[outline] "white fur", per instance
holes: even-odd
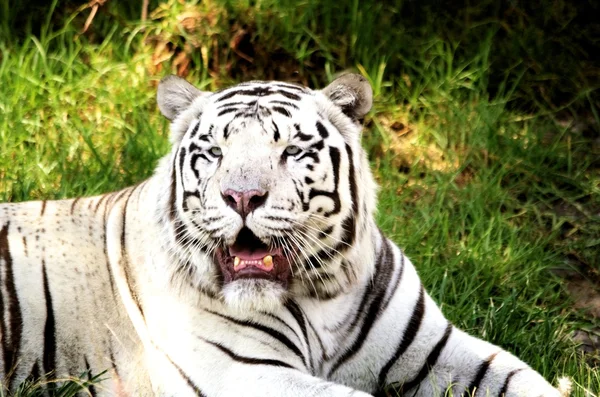
[[[275,99],[293,102],[298,108],[288,117],[276,113],[256,119],[233,119],[233,113],[219,117],[218,99],[231,91],[209,95],[171,77],[161,86],[160,109],[171,120],[173,151],[161,160],[153,177],[138,186],[104,196],[72,200],[0,205],[0,226],[6,230],[8,250],[0,252],[1,290],[4,303],[11,293],[5,286],[9,267],[13,270],[23,322],[18,365],[14,372],[12,387],[30,375],[34,363],[43,368],[49,315],[42,276],[46,271],[56,328],[57,375],[80,375],[88,365],[94,374],[107,369],[107,379],[95,389],[101,395],[222,396],[367,396],[389,385],[399,386],[416,378],[446,334],[446,342],[419,387],[404,392],[419,396],[443,395],[448,386],[458,395],[466,390],[487,359],[491,363],[477,390],[477,396],[499,393],[511,371],[517,370],[506,387],[507,396],[568,396],[569,385],[562,380],[558,391],[520,360],[505,351],[448,325],[440,310],[426,293],[420,298],[421,282],[410,260],[378,231],[373,219],[376,203],[376,188],[365,153],[360,146],[360,126],[349,116],[362,117],[371,105],[370,88],[362,78],[344,78],[322,92],[289,88]],[[264,280],[240,280],[221,286],[221,277],[212,255],[217,241],[232,244],[244,224],[265,242],[275,237],[274,228],[301,230],[305,243],[292,265],[294,272],[289,289]],[[294,144],[295,123],[307,134],[316,135],[317,119],[327,128],[326,144],[309,178],[320,176],[319,189],[326,191],[336,188],[329,148],[338,153],[340,211],[328,217],[315,214],[334,210],[335,203],[325,196],[312,200],[305,212],[291,179],[305,180],[306,167],[292,160],[280,161],[285,145]],[[219,192],[228,187],[239,189],[262,188],[269,190],[269,202],[243,219],[223,202]],[[353,213],[356,231],[353,244],[323,260],[322,269],[301,269],[301,262],[343,239]],[[193,171],[192,145],[219,145],[224,152],[221,162],[205,161]],[[423,314],[413,339],[396,361],[390,361],[407,336],[419,302],[423,303]],[[201,113],[197,134],[207,134],[211,125],[219,138],[209,143],[191,137]],[[185,202],[192,211],[184,211],[184,190],[196,187],[207,194]],[[353,210],[350,159],[353,164],[359,206]],[[273,83],[253,82],[233,89],[263,88]],[[237,137],[231,141],[222,136],[226,124]],[[274,140],[271,121],[279,125],[280,140]],[[332,227],[331,236],[319,240],[319,232]],[[173,167],[183,164],[172,186]],[[6,338],[14,339],[13,331],[2,328]],[[258,98],[246,96],[233,99],[249,102]],[[289,92],[298,94],[302,99],[290,101]],[[182,244],[180,229],[189,234]],[[256,102],[269,106],[264,97]]]

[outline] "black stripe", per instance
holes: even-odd
[[[258,85],[260,86],[255,86],[250,89],[252,90],[247,91],[244,93],[245,95],[258,96],[266,96],[272,94],[271,90],[271,86],[265,85]]]
[[[324,142],[325,141],[321,140],[314,143],[309,147],[305,149],[301,156],[297,157],[296,156],[296,161],[299,162],[305,158],[312,158],[315,163],[319,163],[319,161],[318,152],[322,150],[324,147]]]
[[[386,239],[383,246],[376,264],[375,274],[369,289],[368,295],[373,297],[368,307],[366,316],[364,316],[363,323],[359,333],[354,342],[335,363],[331,368],[329,373],[328,378],[342,365],[353,357],[359,352],[366,340],[370,331],[376,323],[381,313],[382,303],[388,289],[390,271],[394,271],[393,253],[392,253],[389,241]]]
[[[34,363],[30,372],[30,375],[27,377],[34,383],[36,383],[42,379],[40,379],[41,377],[39,367],[37,360]]]
[[[238,95],[243,96],[257,96],[261,97],[279,94],[287,98],[293,100],[298,101],[302,98],[299,95],[286,91],[282,89],[276,90],[273,89],[274,86],[268,85],[262,86],[256,86],[248,88],[244,87],[244,89],[238,89],[232,88],[232,91],[225,93],[214,102],[221,102],[228,99]]]
[[[293,221],[292,218],[280,216],[276,216],[267,215],[263,216],[263,220],[264,219],[276,222],[289,222]],[[285,230],[291,230],[291,227],[290,229],[286,228]],[[207,222],[209,221],[207,220],[206,220]]]
[[[356,327],[358,323],[361,318],[362,314],[366,312],[365,308],[368,302],[369,302],[369,298],[373,296],[373,289],[374,283],[368,283],[368,285],[366,286],[357,311],[355,312],[351,312],[340,324],[348,324],[350,320],[349,319],[350,317],[354,317],[347,329],[346,334],[350,335]],[[380,238],[384,238],[380,230],[379,232]],[[347,264],[346,267],[352,266],[351,264]],[[381,262],[377,261],[376,266]],[[342,266],[344,266],[344,262],[342,262]],[[375,271],[377,273],[377,267]]]
[[[317,121],[316,123],[316,127],[318,131],[318,132],[323,139],[327,138],[329,135],[328,131],[327,130],[323,124],[321,122]],[[349,146],[347,145],[346,145],[347,147]]]
[[[271,110],[267,108],[260,106],[257,110],[250,108],[243,109],[239,111],[234,115],[232,120],[236,119],[249,118],[259,118],[258,114],[265,114],[271,115]],[[261,113],[257,113],[257,111],[259,112]]]
[[[211,163],[211,161],[207,156],[202,153],[195,153],[191,155],[190,165],[191,169],[196,179],[200,179],[200,176],[199,171],[196,166],[198,159],[203,159],[206,163]]]
[[[353,151],[347,143],[345,146],[348,158],[349,164],[349,176],[350,190],[352,201],[352,212],[357,215],[358,212],[358,200],[356,179],[354,162],[353,155]]]
[[[334,203],[334,208],[330,211],[324,214],[325,218],[335,214],[339,213],[341,208],[341,204],[339,195],[338,191],[339,179],[340,155],[340,151],[336,148],[330,146],[329,150],[332,166],[332,171],[334,175],[334,190],[331,192],[321,190],[311,189],[309,192],[309,202],[314,198],[318,196],[324,196],[330,198]]]
[[[305,268],[308,270],[314,269],[318,269],[322,267],[325,261],[328,261],[334,258],[336,254],[335,250],[331,248],[326,248],[320,250],[315,254],[307,258],[305,262]],[[322,273],[314,275],[318,278]],[[310,296],[316,296],[315,294]]]
[[[143,181],[136,186],[136,190],[137,201],[136,203],[139,208],[141,204],[141,200],[144,198],[143,194],[144,190],[147,185],[147,180],[146,180],[144,181]]]
[[[392,356],[382,368],[379,374],[378,381],[379,386],[383,388],[389,371],[393,365],[405,352],[412,343],[420,327],[425,311],[425,294],[423,285],[421,285],[418,299],[408,324],[401,339],[398,347]]]
[[[334,229],[334,226],[330,226],[324,229],[319,232],[318,237],[320,239],[324,239],[330,236]]]
[[[230,108],[226,108],[220,111],[217,116],[219,117],[220,116],[240,110],[239,108],[233,107],[228,107]]]
[[[27,238],[24,236],[22,236],[22,241],[24,250],[24,254],[27,258],[28,254],[28,249]],[[0,312],[2,312],[1,309]]]
[[[132,189],[127,197],[123,206],[122,215],[122,226],[120,242],[121,242],[121,255],[122,265],[125,276],[125,280],[129,290],[131,296],[134,302],[138,308],[143,318],[144,316],[144,312],[138,297],[134,290],[131,272],[129,259],[126,246],[126,222],[129,199],[130,199],[134,189]]]
[[[198,121],[191,131],[190,134],[190,139],[193,139],[197,133],[199,129],[200,125],[200,121]]]
[[[185,247],[194,246],[199,250],[204,251],[205,245],[202,241],[195,238],[189,233],[181,220],[176,219],[173,225],[176,243],[181,247]],[[192,196],[198,197],[197,194],[190,192],[183,192],[187,196],[183,198],[185,204],[187,197]],[[200,224],[195,223],[196,227],[200,227]],[[206,229],[202,228],[203,231],[207,231]]]
[[[358,200],[355,170],[353,159],[353,154],[352,150],[348,144],[346,144],[346,149],[349,162],[349,181],[352,204],[352,212],[343,220],[342,225],[343,235],[342,233],[341,241],[343,244],[342,249],[347,249],[353,245],[356,235],[356,218],[358,214]]]
[[[186,381],[189,387],[193,389],[196,395],[196,396],[201,397],[207,397],[206,396],[200,389],[192,380],[167,354],[163,352],[163,353],[169,361],[172,366],[176,368],[181,377]]]
[[[110,198],[107,204],[113,206],[114,206],[114,204],[119,202],[122,197],[129,191],[129,188],[125,188],[117,192],[114,192],[110,194]]]
[[[371,296],[373,288],[373,283],[369,283],[364,292],[362,298],[355,316],[353,320],[349,325],[347,333],[350,334],[356,327],[362,315],[366,310],[365,308]],[[343,323],[347,323],[346,319]],[[380,262],[376,262],[376,266],[377,264]]]
[[[113,298],[113,299],[117,300],[117,296],[114,283],[115,283],[108,255],[107,240],[107,221],[108,203],[108,199],[104,207],[102,219],[103,221],[103,251],[105,259],[106,266],[109,277],[109,281]]]
[[[389,304],[393,298],[399,286],[403,276],[405,265],[405,258],[403,253],[401,253],[401,258],[399,274],[398,275],[390,293],[388,295],[388,299],[384,303],[381,308],[382,312],[386,310]],[[392,260],[395,264],[395,258],[394,253],[392,248],[391,250],[391,254],[393,258]],[[386,242],[389,244],[389,241]]]
[[[401,388],[402,391],[408,391],[419,385],[424,380],[435,365],[451,334],[453,327],[449,322],[442,337],[428,356],[426,361],[416,377],[411,381],[402,385]]]
[[[324,147],[324,141],[322,140],[320,140],[310,145],[309,149],[317,151],[317,152],[323,149]]]
[[[289,118],[290,116],[291,118],[291,113],[285,108],[281,106],[274,106],[273,105],[272,110],[277,112]]]
[[[297,163],[298,162],[306,158],[310,158],[312,159],[314,163],[319,163],[319,160],[318,153],[315,153],[311,151],[305,151],[301,157],[296,158]]]
[[[227,140],[229,136],[230,132],[229,130],[230,126],[230,121],[229,124],[228,122],[224,128],[223,133],[223,135],[225,140]]]
[[[305,92],[305,88],[301,86],[295,85],[291,83],[290,83],[277,82],[272,85],[279,87],[296,90],[302,92],[300,93],[304,93]]]
[[[312,290],[308,290],[308,296],[322,302],[334,299],[340,295],[344,290],[338,285],[332,285],[331,282],[328,286],[325,281],[321,280],[317,276],[313,274],[309,280],[315,285]],[[316,289],[317,286],[321,288]],[[333,289],[331,291],[330,287]]]
[[[295,330],[281,318],[271,313],[266,312],[262,312],[260,313],[270,318],[279,324],[287,329],[292,333],[299,339],[301,339],[301,338]]]
[[[116,361],[114,355],[112,343],[112,339],[109,339],[109,357],[111,364],[112,368],[114,371],[116,375],[116,376],[120,378],[120,375],[116,365]]]
[[[317,361],[318,367],[313,370],[313,373],[323,373],[323,366],[325,362],[331,359],[324,345],[319,333],[308,318],[306,318],[306,323],[314,336],[318,344],[319,349],[321,352],[321,359]]]
[[[242,91],[238,90],[234,90],[224,94],[214,102],[220,102],[231,98],[236,95],[237,95]]]
[[[296,128],[296,133],[293,138],[297,138],[301,140],[302,141],[309,141],[314,137],[311,135],[309,135],[302,133],[301,129],[299,124],[294,124],[295,130]]]
[[[503,397],[505,396],[508,389],[509,384],[512,377],[519,372],[525,369],[526,368],[520,368],[511,371],[508,373],[502,388],[498,394],[498,397]]]
[[[187,211],[189,210],[188,203],[188,199],[191,197],[195,197],[199,200],[201,200],[200,192],[197,190],[195,191],[185,191],[183,192],[182,205],[182,209],[183,211]],[[176,222],[180,221],[180,219],[177,219]]]
[[[272,122],[274,129],[274,141],[277,142],[280,138],[280,133],[279,129],[277,125],[273,120]]]
[[[234,360],[240,362],[247,364],[258,365],[266,365],[277,366],[295,369],[294,367],[282,361],[271,359],[264,359],[249,357],[241,356],[237,354],[225,347],[218,343],[202,338],[200,338],[207,343],[217,348]]]
[[[350,267],[352,266],[349,262],[345,261],[342,261],[340,266],[343,271],[345,276],[349,283],[356,279],[355,274],[355,273],[350,271]]]
[[[40,216],[44,216],[47,203],[47,200],[43,200],[42,203]]]
[[[77,202],[82,198],[80,197],[74,199],[70,208],[70,215],[73,215],[74,213]]]
[[[217,109],[222,109],[228,107],[243,105],[244,106],[251,106],[251,104],[255,104],[256,102],[257,101],[247,102],[242,101],[238,101],[236,102],[229,102],[218,106]]]
[[[94,214],[96,214],[97,213],[100,206],[102,202],[110,196],[110,194],[105,194],[100,197],[100,198],[97,202],[94,209]]]
[[[87,377],[88,381],[91,381],[93,377],[91,368],[86,356],[84,354],[84,362],[86,367]],[[94,385],[90,384],[88,388],[89,394],[93,397],[97,396],[97,393]]]
[[[287,91],[281,90],[274,90],[273,89],[272,94],[279,94],[287,98],[293,100],[298,101],[302,98],[298,95]]]
[[[241,326],[246,327],[252,328],[267,334],[279,341],[289,349],[300,358],[302,362],[306,363],[305,358],[299,348],[286,336],[282,333],[276,330],[261,324],[236,319],[220,313],[215,312],[210,310],[205,310],[212,314],[220,317],[226,320]]]
[[[225,217],[223,216],[214,216],[212,217],[205,218],[204,217],[203,222],[208,224],[220,221],[221,220]]]
[[[8,235],[10,223],[7,223],[0,231],[0,258],[4,261],[5,273],[4,285],[6,290],[6,295],[7,304],[6,311],[9,313],[5,313],[4,302],[5,297],[0,296],[0,301],[2,305],[0,312],[2,315],[2,327],[1,344],[3,352],[5,371],[5,375],[9,375],[17,366],[21,344],[22,330],[22,315],[19,300],[16,289],[13,271],[13,263],[8,240]],[[5,321],[9,318],[8,322]]]
[[[179,169],[180,173],[183,173],[183,169],[185,160],[186,153],[186,148],[182,147],[181,147],[179,151]],[[183,178],[181,178],[181,181],[183,187]]]
[[[203,151],[203,147],[201,147],[197,145],[193,142],[188,146],[188,149],[189,153],[199,152]]]
[[[478,370],[476,375],[467,389],[472,396],[475,396],[475,393],[479,390],[479,386],[481,382],[484,378],[492,362],[496,356],[500,352],[496,352],[491,355],[484,361],[481,364]]]
[[[307,330],[305,318],[303,313],[301,309],[294,300],[290,300],[286,302],[285,306],[295,320],[298,324],[301,330],[303,337],[308,350],[308,359],[312,366],[312,357],[310,343],[308,336],[308,332]]]
[[[172,170],[170,184],[169,208],[169,219],[174,222],[176,215],[176,185],[177,177],[176,162],[177,158],[175,155],[173,158]]]
[[[42,260],[43,287],[46,306],[46,320],[44,329],[44,333],[43,364],[44,372],[47,373],[56,369],[56,350],[57,352],[55,321],[52,300],[46,269],[45,261]]]
[[[272,100],[268,103],[273,104],[277,104],[291,107],[296,110],[299,110],[299,107],[295,104],[290,102],[277,100]]]

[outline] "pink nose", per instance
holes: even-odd
[[[258,190],[251,190],[240,192],[231,189],[227,189],[221,194],[226,204],[232,208],[245,219],[248,214],[252,212],[257,208],[265,204],[268,194],[267,192]]]

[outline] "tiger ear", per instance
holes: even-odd
[[[157,96],[157,100],[158,106],[162,114],[169,120],[173,120],[178,114],[187,109],[194,99],[207,93],[200,90],[184,79],[174,75],[170,75],[163,78],[158,85]]]
[[[329,98],[333,103],[341,108],[343,113],[355,120],[362,119],[371,109],[373,101],[373,92],[371,87],[366,78],[358,74],[345,74],[335,80],[322,90],[323,94]]]

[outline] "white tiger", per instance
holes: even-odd
[[[158,108],[172,123],[172,151],[161,162],[153,176],[139,185],[98,197],[0,205],[0,364],[3,387],[10,390],[29,377],[44,377],[50,370],[56,376],[106,372],[108,379],[90,388],[91,395],[228,396],[439,396],[449,389],[455,396],[468,393],[478,396],[557,396],[567,394],[566,387],[555,389],[522,361],[498,347],[468,335],[448,322],[424,289],[412,264],[399,248],[381,234],[374,221],[376,187],[360,139],[360,120],[372,106],[372,91],[364,77],[345,74],[320,92],[284,82],[247,82],[216,93],[203,92],[174,75],[161,80],[158,90]]]

